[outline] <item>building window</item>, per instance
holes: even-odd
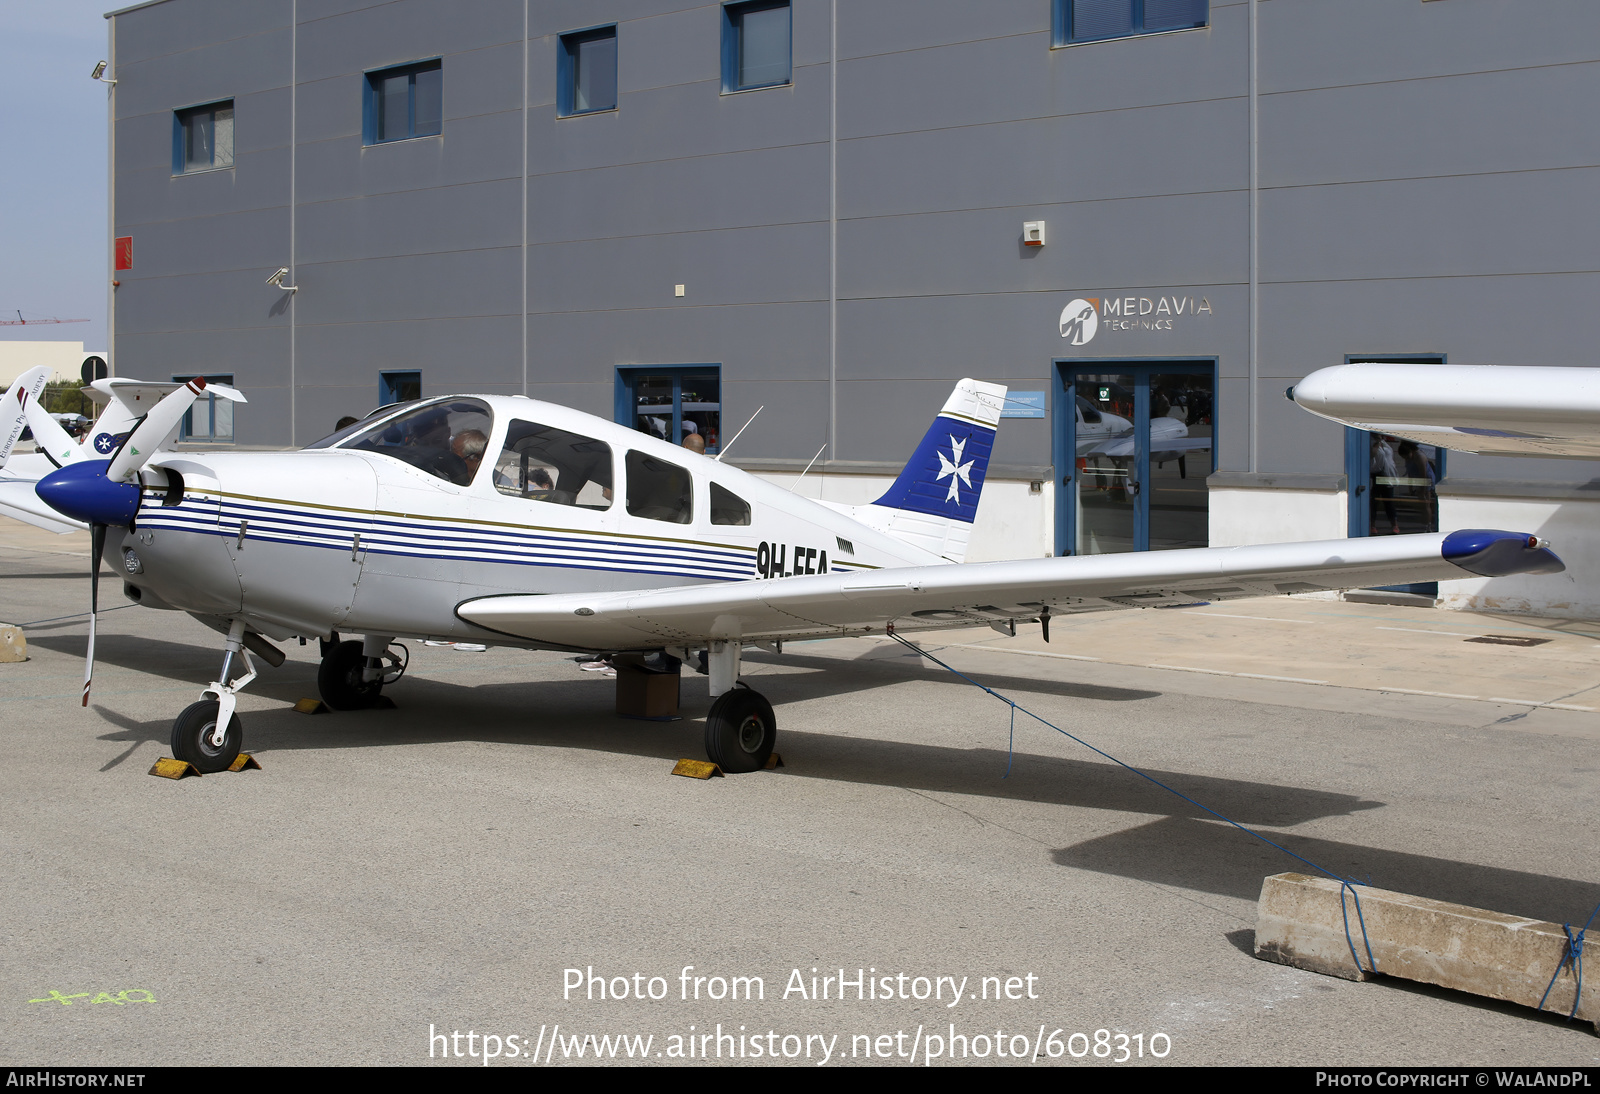
[[[172,163],[172,174],[180,174],[230,168],[234,165],[234,109],[232,99],[174,112],[174,133]]]
[[[1207,26],[1209,0],[1055,0],[1055,44],[1060,45]]]
[[[791,80],[791,10],[789,0],[751,0],[751,2],[726,4],[723,8],[723,88],[725,92],[738,91],[789,84]]]
[[[715,454],[720,451],[721,428],[720,365],[701,365],[618,368],[615,409],[616,422],[674,444],[682,446],[690,434],[697,434],[706,454]],[[690,441],[689,447],[699,452],[701,444]]]
[[[181,421],[180,440],[194,442],[232,442],[234,438],[233,402],[209,393],[203,393],[194,402]],[[206,383],[233,384],[233,374],[212,374],[203,376]],[[180,383],[195,379],[196,375],[180,375],[172,379]]]
[[[379,405],[384,406],[396,403],[421,399],[421,386],[420,371],[407,371],[403,372],[380,372]]]
[[[615,25],[561,35],[558,55],[558,114],[564,116],[614,110],[617,105],[617,30]]]
[[[442,68],[439,59],[367,73],[364,88],[364,143],[369,144],[382,143],[440,134],[442,126]]]

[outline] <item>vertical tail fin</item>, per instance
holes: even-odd
[[[36,401],[48,381],[52,371],[49,367],[42,366],[27,371],[18,376],[0,400],[0,468],[4,467],[26,424],[26,409],[28,404]]]
[[[855,517],[892,536],[954,562],[963,561],[980,497],[1007,387],[966,378],[959,382],[912,456],[888,491],[873,504],[856,508]]]

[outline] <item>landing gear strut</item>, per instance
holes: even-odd
[[[238,693],[256,678],[257,671],[248,651],[243,648],[245,625],[243,620],[233,620],[228,632],[223,663],[219,678],[203,691],[201,699],[184,710],[174,722],[171,741],[174,758],[188,762],[204,775],[227,770],[237,757],[242,746],[242,725],[234,713]],[[229,681],[236,656],[243,658],[247,672],[234,683]]]
[[[352,640],[330,645],[321,661],[318,672],[318,690],[323,701],[333,710],[345,711],[367,709],[377,704],[383,684],[395,682],[404,673],[405,662],[389,651],[391,639],[386,636],[370,636],[361,641]]]

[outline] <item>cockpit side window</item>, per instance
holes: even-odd
[[[626,456],[627,476],[627,510],[630,515],[655,520],[681,524],[692,522],[692,478],[684,468],[653,456],[630,450]]]
[[[613,467],[611,450],[607,444],[581,435],[523,420],[513,420],[509,425],[505,442],[495,466],[494,485],[500,493],[548,503],[574,506],[596,510],[608,510],[612,504]]]
[[[358,422],[350,439],[338,444],[340,448],[372,452],[394,458],[458,486],[470,485],[483,459],[488,435],[492,431],[493,417],[488,405],[476,399],[453,399],[421,405],[410,411],[361,430]]]
[[[712,481],[710,485],[710,519],[712,525],[735,526],[747,526],[751,524],[751,509],[749,504],[735,494]]]

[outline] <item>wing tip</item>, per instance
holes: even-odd
[[[1447,534],[1441,549],[1441,557],[1457,566],[1479,576],[1492,577],[1520,574],[1553,574],[1565,571],[1565,564],[1538,537],[1530,534],[1488,529],[1465,529]]]

